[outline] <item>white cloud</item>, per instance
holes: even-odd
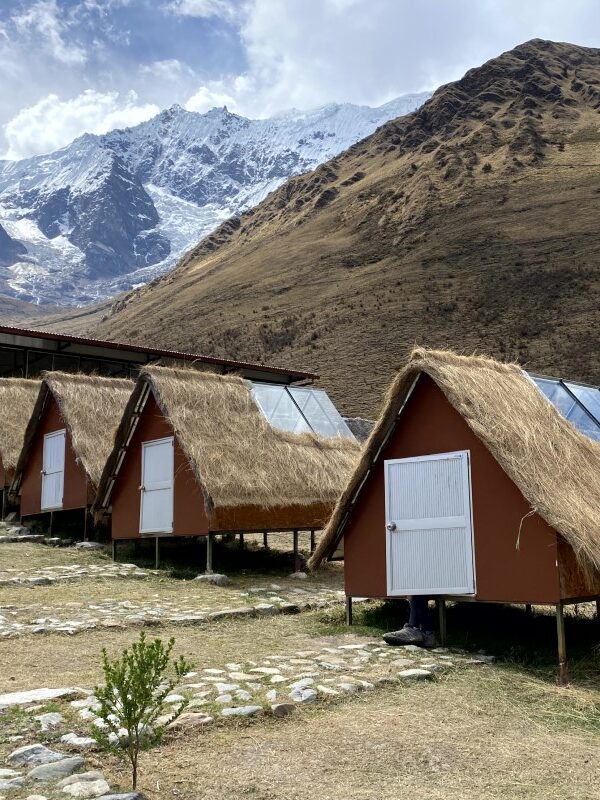
[[[223,19],[233,19],[236,15],[236,10],[234,4],[228,0],[173,0],[166,5],[166,10],[177,15],[205,18],[217,17]]]
[[[189,111],[204,113],[214,107],[220,107],[227,106],[229,111],[238,112],[239,110],[238,102],[232,93],[225,90],[223,85],[219,82],[211,82],[210,84],[199,87],[197,91],[189,98],[184,107]],[[236,94],[235,81],[232,87],[232,92]]]
[[[163,81],[173,81],[180,80],[184,77],[190,77],[194,75],[193,70],[186,64],[176,59],[168,59],[151,62],[140,67],[140,75],[147,76]]]
[[[101,134],[113,129],[135,125],[154,116],[160,109],[154,104],[140,103],[134,91],[122,97],[116,92],[103,93],[92,90],[87,90],[76,97],[62,102],[57,95],[50,94],[31,107],[23,109],[3,127],[8,147],[5,158],[17,159],[44,152],[50,152],[66,145],[83,133]]]
[[[248,67],[244,75],[205,83],[188,103],[202,106],[212,95],[230,97],[229,103],[248,116],[265,116],[290,107],[307,108],[334,101],[377,104],[403,93],[435,88],[442,83],[460,78],[465,71],[530,38],[539,37],[597,46],[597,36],[600,29],[600,3],[596,0],[527,0],[451,0],[294,0],[247,0],[238,12],[241,39],[244,45]],[[180,0],[210,7],[221,0]]]
[[[55,0],[39,0],[26,11],[11,18],[18,32],[23,34],[36,33],[40,35],[44,41],[47,49],[56,60],[67,65],[74,65],[86,63],[87,55],[84,49],[75,43],[66,41],[64,37],[68,27],[61,17],[61,13]]]

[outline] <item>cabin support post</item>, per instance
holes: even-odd
[[[88,509],[87,504],[84,508],[84,520],[83,537],[83,541],[86,542],[88,541]]]
[[[158,570],[160,566],[160,537],[156,536],[155,539],[155,569]]]
[[[447,629],[446,610],[445,597],[436,597],[436,603],[438,614],[438,628],[439,642],[441,646],[445,646],[447,641]]]
[[[525,607],[525,613],[527,621],[531,621],[533,614],[532,604],[526,604]]]
[[[205,574],[213,574],[213,533],[208,533],[206,540],[206,565]]]
[[[600,599],[596,599],[596,618],[599,619],[600,619]]]
[[[293,543],[294,565],[294,572],[300,571],[299,546],[299,534],[297,530],[293,530]]]
[[[243,550],[244,548],[244,534],[242,533],[240,533],[239,542],[239,546],[240,550]]]
[[[558,679],[559,685],[566,685],[568,682],[568,674],[566,652],[565,630],[564,621],[563,605],[560,601],[556,606],[557,635],[558,645]]]
[[[53,531],[53,518],[54,512],[52,511],[50,511],[50,515],[49,532],[49,537],[52,537]]]
[[[112,540],[111,545],[111,549],[112,561],[115,562],[117,561],[117,540],[113,539]]]
[[[315,530],[311,528],[310,535],[310,554],[314,553],[315,547]]]
[[[6,487],[3,487],[2,492],[2,506],[1,515],[0,519],[4,520],[5,518],[6,506],[6,497],[7,491]]]
[[[352,597],[347,595],[346,600],[346,606],[345,610],[346,614],[346,624],[350,627],[353,623],[353,612]]]
[[[263,545],[264,549],[268,549],[268,535],[266,531],[264,532],[263,533]]]

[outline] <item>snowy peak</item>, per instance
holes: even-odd
[[[255,205],[289,177],[312,169],[340,153],[390,119],[416,110],[430,95],[424,94],[402,96],[378,108],[348,104],[330,104],[308,111],[291,110],[268,119],[246,119],[221,106],[199,115],[175,104],[147,122],[100,136],[85,134],[56,152],[16,162],[0,161],[0,227],[0,292],[37,302],[80,304],[109,296],[151,280],[171,268],[180,256],[227,218]]]

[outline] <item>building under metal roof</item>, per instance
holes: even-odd
[[[242,361],[124,343],[113,342],[58,333],[7,326],[0,326],[0,377],[38,377],[43,370],[58,370],[68,372],[81,372],[112,377],[137,377],[138,368],[149,363],[161,363],[175,366],[182,363],[193,363],[220,373],[236,373],[253,381],[267,381],[278,384],[288,384],[300,382],[311,382],[319,376],[307,372]]]

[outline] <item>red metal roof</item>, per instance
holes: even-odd
[[[32,337],[56,341],[122,350],[127,352],[140,353],[177,359],[185,361],[201,361],[205,363],[230,367],[234,369],[250,369],[289,376],[292,380],[317,379],[318,375],[313,373],[272,366],[253,362],[248,362],[184,352],[180,351],[155,348],[119,342],[108,341],[72,335],[19,327],[0,325],[0,333],[12,334],[16,336]]]

